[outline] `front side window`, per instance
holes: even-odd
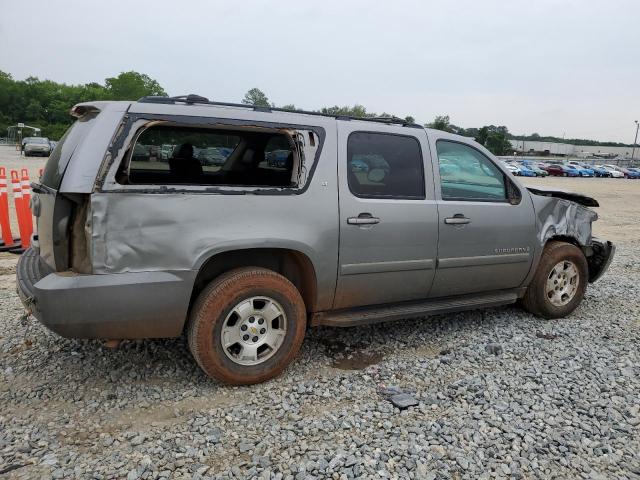
[[[420,144],[416,138],[408,136],[367,132],[354,132],[349,136],[347,148],[347,166],[348,184],[352,193],[358,197],[373,198],[424,199],[425,195],[423,164]]]
[[[437,145],[442,200],[507,201],[507,192],[505,175],[489,158],[474,148],[464,144],[450,141],[438,140]]]
[[[117,182],[123,184],[170,185],[174,184],[195,185],[295,187],[296,183],[293,178],[295,153],[292,141],[286,134],[276,131],[254,130],[228,130],[205,128],[162,125],[150,127],[142,132],[131,149],[128,159],[117,174]]]

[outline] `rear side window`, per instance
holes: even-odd
[[[425,194],[423,163],[420,144],[415,137],[390,134],[367,132],[355,132],[350,134],[347,147],[347,166],[348,184],[352,193],[359,197],[374,198],[425,199]]]
[[[273,131],[255,130],[228,130],[174,126],[154,126],[143,131],[137,139],[130,153],[128,164],[124,163],[117,176],[117,181],[122,184],[168,185],[173,184],[198,185],[262,186],[289,187],[296,185],[292,180],[294,168],[294,148],[290,139],[284,134]]]
[[[438,156],[441,186],[441,195],[443,200],[495,201],[505,201],[507,197],[506,180],[503,172],[486,156],[476,149],[464,144],[450,141],[438,140],[436,145]]]
[[[74,152],[78,146],[87,135],[93,124],[94,119],[98,116],[98,112],[91,112],[76,121],[65,133],[61,138],[52,152],[45,166],[41,180],[42,184],[57,190],[59,188],[66,169],[71,158]]]

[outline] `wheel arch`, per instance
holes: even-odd
[[[257,247],[228,250],[216,253],[204,258],[200,264],[193,288],[190,301],[190,309],[199,294],[207,284],[220,275],[236,268],[245,267],[261,267],[277,272],[289,280],[299,291],[304,301],[307,312],[315,311],[317,303],[317,283],[316,270],[309,256],[297,249],[272,247],[262,248]]]

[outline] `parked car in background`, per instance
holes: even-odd
[[[278,149],[280,150],[274,150],[266,153],[266,157],[267,163],[270,167],[279,168],[286,168],[287,160],[288,160],[290,151],[286,150]]]
[[[549,175],[547,171],[541,168],[534,162],[526,161],[521,162],[530,170],[534,172],[536,176],[545,177]]]
[[[578,177],[581,175],[580,174],[579,170],[574,167],[566,165],[561,165],[561,167],[563,171],[563,176],[570,177]]]
[[[520,174],[521,176],[530,177],[536,177],[537,175],[533,170],[526,165],[524,164],[520,164],[516,166],[520,169]]]
[[[516,165],[510,162],[503,162],[503,165],[509,170],[511,174],[515,176],[519,176],[521,173],[521,168]]]
[[[627,168],[628,167],[619,167],[618,165],[617,170],[618,170],[622,172],[625,178],[633,179],[637,179],[640,178],[640,176],[635,170]]]
[[[572,171],[576,173],[576,175],[567,175],[570,176],[591,177],[594,175],[593,170],[580,167],[579,167],[575,165],[569,165],[569,164],[564,166],[567,170]]]
[[[44,137],[28,137],[23,140],[23,151],[25,156],[49,156],[51,152],[51,146],[48,139]]]
[[[571,161],[567,164],[574,166],[579,172],[581,177],[582,176],[588,177],[592,177],[596,174],[595,173],[591,165],[586,164],[582,162],[572,161]]]
[[[566,176],[565,171],[561,165],[555,164],[544,164],[541,168],[545,169],[548,173],[549,175],[554,176]]]
[[[630,167],[626,169],[630,171],[631,171],[637,174],[639,179],[640,177],[640,168],[632,168]]]
[[[628,175],[625,171],[625,170],[615,165],[609,164],[602,165],[609,170],[612,174],[612,177],[617,178],[626,178],[629,176]]]
[[[590,167],[592,168],[594,172],[594,176],[599,177],[611,177],[611,175],[609,171],[605,168],[601,166],[597,165],[594,165]]]

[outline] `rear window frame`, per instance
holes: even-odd
[[[402,195],[364,194],[354,192],[349,181],[348,169],[347,172],[347,185],[351,194],[358,198],[365,199],[392,200],[417,200],[415,201],[425,200],[427,197],[426,176],[425,171],[423,149],[419,138],[413,135],[404,134],[371,130],[352,130],[347,137],[346,148],[347,152],[346,157],[346,168],[349,169],[349,143],[352,135],[357,134],[372,134],[399,137],[403,137],[411,139],[415,141],[417,145],[420,159],[419,165],[421,174],[422,195]]]
[[[121,127],[108,148],[99,178],[96,183],[96,192],[125,193],[207,193],[233,195],[244,194],[283,195],[297,195],[304,194],[310,186],[323,149],[326,136],[325,128],[315,125],[310,125],[237,119],[229,118],[165,114],[129,113],[125,117]],[[124,185],[117,183],[114,177],[118,167],[132,151],[132,149],[141,133],[153,125],[162,123],[186,127],[197,127],[230,130],[245,127],[253,127],[276,131],[281,130],[296,130],[313,132],[316,138],[314,159],[305,158],[307,174],[304,185],[293,187],[225,185],[188,184],[138,184]],[[145,124],[138,125],[141,121]],[[309,142],[308,138],[304,141]]]
[[[180,124],[165,123],[159,124],[155,123],[138,129],[133,140],[124,155],[120,165],[127,164],[129,170],[134,159],[135,148],[139,141],[141,136],[150,130],[158,127],[163,128],[188,129],[201,130],[199,133],[204,133],[202,130],[209,130],[213,134],[220,134],[224,133],[237,136],[239,141],[225,161],[235,152],[242,140],[241,132],[237,133],[238,128],[234,129],[213,127],[205,128],[201,128],[193,126],[187,126]],[[149,185],[171,188],[175,186],[182,187],[194,186],[195,187],[227,187],[250,188],[299,188],[296,186],[281,186],[250,184],[220,184],[198,183],[137,183],[121,184],[117,182],[121,185],[144,186],[151,186]],[[265,129],[264,133],[272,134],[274,136],[280,136],[285,138],[291,151],[294,151],[295,147],[294,140],[286,133],[277,130]]]

